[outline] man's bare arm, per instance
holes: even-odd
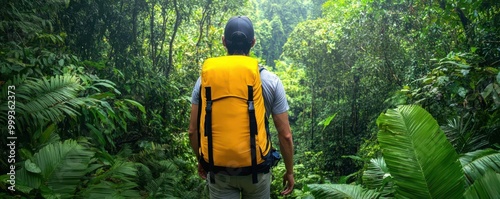
[[[198,116],[198,105],[196,104],[192,104],[191,109],[190,119],[189,128],[188,133],[189,131],[189,138],[191,147],[193,151],[196,155],[197,159],[199,158],[198,143],[198,126],[197,122]]]
[[[286,185],[285,190],[281,192],[284,195],[290,194],[293,190],[294,185],[293,168],[293,153],[294,155],[293,139],[288,119],[288,114],[289,113],[285,112],[280,114],[273,114],[273,120],[275,125],[278,132],[278,136],[280,144],[280,150],[284,160],[286,171],[283,177],[284,183]]]

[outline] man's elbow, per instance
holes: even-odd
[[[189,129],[188,132],[189,138],[193,138],[197,136],[197,130],[195,130]]]
[[[279,139],[283,141],[292,141],[293,139],[293,137],[291,133],[286,133],[282,134],[279,134]]]

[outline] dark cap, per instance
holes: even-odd
[[[254,38],[254,29],[251,21],[248,17],[244,16],[235,16],[231,18],[230,18],[225,26],[224,35],[226,42],[228,41],[231,43],[237,43],[244,42],[248,44],[252,42]]]

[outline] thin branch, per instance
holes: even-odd
[[[176,18],[172,35],[169,42],[169,53],[168,64],[166,70],[164,71],[165,73],[165,77],[168,78],[169,74],[173,64],[173,44],[179,27],[182,19],[181,17],[181,13],[180,12],[177,4],[177,0],[175,0],[173,1],[176,15]]]

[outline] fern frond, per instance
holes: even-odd
[[[178,169],[177,167],[172,161],[168,160],[161,160],[163,161],[159,161],[159,165],[161,166],[161,170],[162,170],[167,173],[175,173]]]
[[[115,161],[114,161],[110,168],[109,168],[104,172],[93,178],[89,183],[93,184],[97,184],[97,183],[111,178],[124,182],[132,182],[137,176],[137,171],[136,167],[133,162],[128,162],[121,160],[117,160]]]
[[[110,167],[103,172],[98,174],[90,180],[88,184],[86,189],[79,194],[84,198],[140,198],[140,194],[136,189],[138,185],[135,182],[137,178],[137,171],[136,166],[134,163],[121,160],[115,160]]]
[[[135,186],[136,188],[136,184],[131,182],[123,183],[116,183],[108,181],[102,181],[97,184],[92,185],[82,191],[80,195],[83,198],[142,198],[140,194],[137,190],[133,190]]]
[[[154,179],[151,171],[150,168],[141,163],[136,163],[137,171],[138,186],[143,187]]]
[[[175,192],[175,183],[174,174],[172,173],[162,173],[157,179],[153,180],[145,186],[146,190],[150,193],[149,197],[152,198],[177,198],[173,195],[171,194]]]
[[[22,116],[21,123],[25,125],[30,124],[37,126],[47,121],[58,122],[68,115],[74,117],[80,113],[75,109],[92,99],[88,98],[79,98],[78,93],[83,89],[77,77],[70,75],[59,75],[48,78],[26,80],[17,90],[16,96],[19,100],[16,104],[18,108],[17,114]]]

